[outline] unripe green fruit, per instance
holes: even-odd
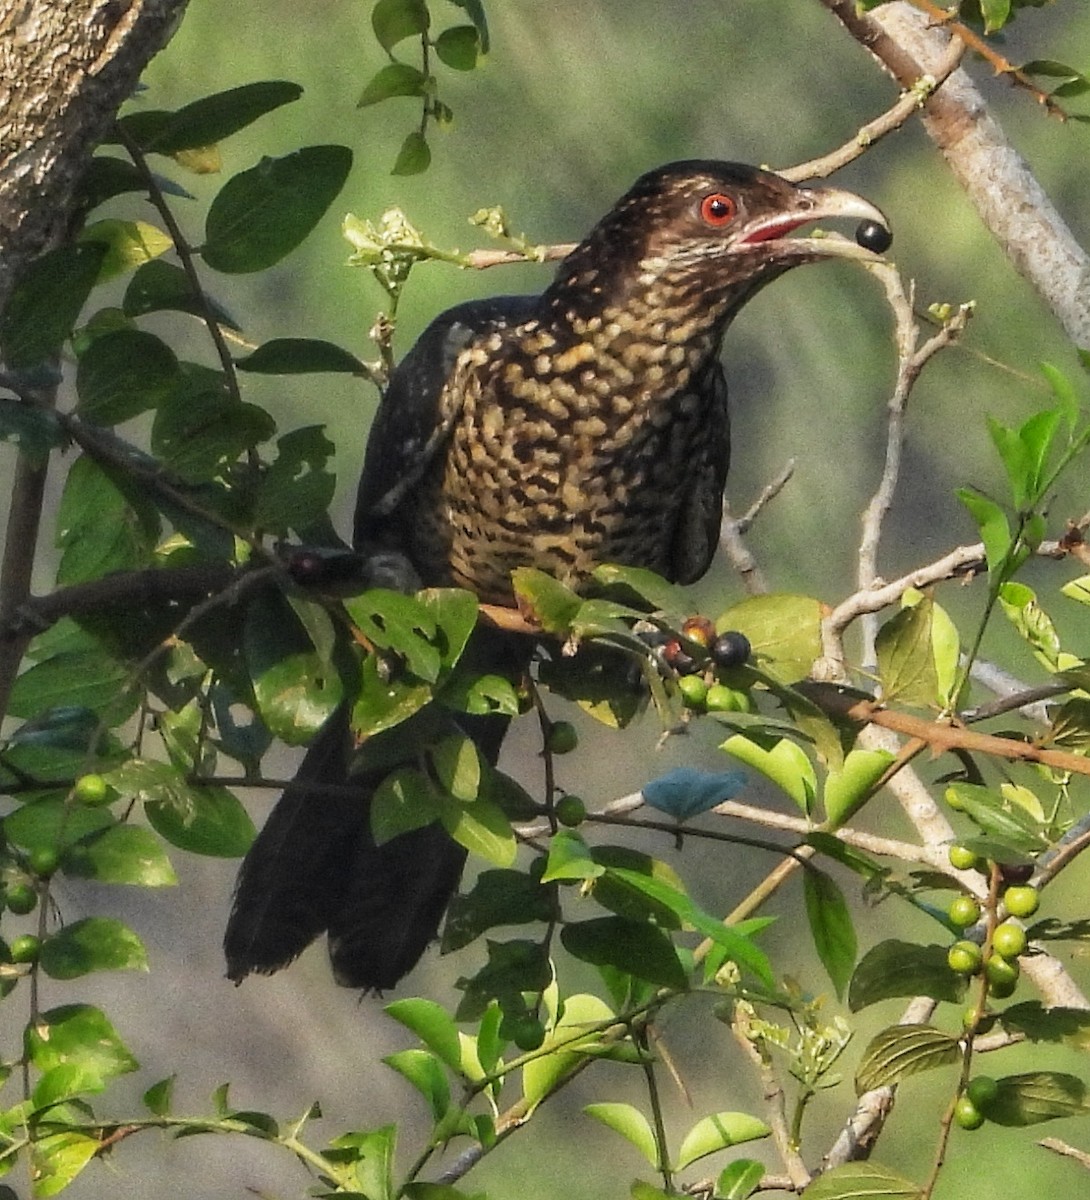
[[[980,857],[974,852],[966,847],[955,844],[948,848],[948,858],[951,866],[959,870],[970,870],[979,869],[981,862]]]
[[[999,1094],[999,1085],[994,1078],[987,1076],[977,1076],[969,1081],[964,1093],[979,1110],[986,1113],[987,1109],[995,1102]]]
[[[80,803],[90,807],[102,805],[110,799],[110,790],[105,780],[100,774],[85,774],[77,779],[72,792],[74,799]]]
[[[737,712],[748,713],[753,711],[754,707],[752,699],[747,692],[729,687],[723,684],[714,684],[708,690],[705,703],[709,712]]]
[[[587,813],[585,803],[579,796],[570,794],[562,797],[555,805],[555,815],[560,824],[569,827],[575,827],[579,825],[586,819]]]
[[[967,1095],[962,1095],[956,1101],[954,1111],[954,1120],[960,1128],[971,1131],[980,1128],[984,1123],[985,1117]]]
[[[26,934],[13,939],[9,947],[11,962],[22,964],[31,964],[37,961],[41,947],[40,939],[34,935]]]
[[[708,686],[702,675],[681,675],[678,680],[678,689],[686,706],[698,710],[704,709],[708,692]]]
[[[1027,944],[1026,932],[1020,926],[1011,922],[1003,922],[994,931],[992,942],[992,947],[995,953],[1008,960],[1016,959],[1025,952]]]
[[[577,730],[571,722],[565,721],[558,721],[550,725],[546,740],[547,749],[554,755],[562,755],[572,752],[577,747],[579,739]]]
[[[998,999],[1004,999],[1010,996],[1015,990],[1020,974],[1020,970],[1017,962],[1008,960],[997,954],[991,954],[985,965],[985,976],[988,981],[990,994]]]
[[[1003,895],[1003,900],[1010,915],[1021,918],[1029,917],[1035,913],[1039,906],[1039,894],[1036,888],[1026,885],[1016,885],[1007,888]]]
[[[528,1015],[516,1020],[510,1037],[518,1049],[524,1052],[530,1052],[538,1049],[544,1041],[545,1031],[543,1024],[535,1017]]]
[[[37,847],[28,854],[27,861],[34,874],[41,878],[48,878],[55,873],[59,865],[59,855],[56,849],[52,847]]]
[[[22,883],[8,885],[5,891],[5,901],[7,908],[15,915],[26,915],[33,911],[38,902],[37,890],[28,884]]]
[[[966,940],[960,940],[950,947],[947,958],[948,964],[956,973],[964,975],[972,975],[979,971],[982,961],[982,952],[980,946],[973,942]]]
[[[979,905],[973,897],[966,895],[959,895],[952,900],[948,910],[948,917],[952,925],[958,928],[967,928],[977,923],[981,912]]]

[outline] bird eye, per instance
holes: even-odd
[[[703,198],[700,205],[700,216],[707,225],[716,228],[721,228],[732,220],[736,212],[736,205],[733,198],[723,193],[713,193]]]

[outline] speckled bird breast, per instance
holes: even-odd
[[[608,312],[577,327],[567,346],[536,323],[489,334],[463,351],[443,393],[444,418],[452,423],[446,449],[422,480],[416,506],[415,557],[425,564],[445,566],[443,582],[469,588],[489,603],[511,602],[510,571],[519,566],[535,566],[576,587],[603,561],[642,566],[674,578],[679,517],[708,472],[707,456],[725,451],[726,408],[712,343],[683,329],[677,343],[637,341]],[[726,462],[714,474],[719,495],[711,499],[717,522]]]

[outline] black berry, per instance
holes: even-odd
[[[856,230],[855,239],[860,246],[879,254],[884,253],[890,246],[892,242],[892,234],[890,230],[877,222],[864,220],[859,225]]]
[[[744,634],[737,631],[727,631],[717,637],[711,647],[711,656],[716,665],[726,668],[740,666],[748,660],[751,654],[751,644]]]

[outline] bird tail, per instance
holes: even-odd
[[[271,974],[291,963],[316,938],[327,931],[334,976],[342,986],[380,990],[393,987],[416,963],[437,932],[444,911],[459,882],[467,853],[437,822],[409,831],[377,846],[370,831],[370,801],[386,772],[349,776],[352,743],[347,706],[341,706],[325,724],[310,745],[293,781],[284,791],[241,864],[224,940],[228,977],[238,983],[250,973]],[[495,764],[508,722],[507,717],[460,715],[457,720],[491,764]]]

